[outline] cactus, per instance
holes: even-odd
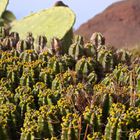
[[[8,34],[7,30],[2,26],[2,28],[0,25],[0,39],[1,39],[5,38]]]
[[[16,43],[17,44],[20,39],[19,34],[16,32],[11,32],[10,35],[10,37],[14,38]]]
[[[94,70],[93,72],[92,72],[88,75],[86,79],[88,84],[93,84],[91,85],[96,84],[97,80],[97,78],[98,78],[96,73],[95,72]]]
[[[13,22],[11,31],[15,31],[19,32],[22,39],[26,39],[25,38],[27,32],[32,32],[35,38],[39,35],[45,35],[47,38],[50,45],[51,40],[53,37],[57,37],[58,39],[62,40],[64,49],[62,50],[65,50],[64,53],[67,53],[68,48],[71,43],[71,39],[72,37],[71,33],[72,27],[75,21],[75,15],[68,7],[64,7],[60,6],[61,7],[53,7],[47,10],[44,10],[35,14],[33,14],[19,21],[17,21]],[[23,23],[26,26],[22,27]],[[70,40],[67,42],[66,42],[68,38]],[[36,20],[39,18],[41,20]],[[59,25],[61,25],[61,29],[60,27]],[[67,38],[64,37],[67,36]],[[55,18],[55,23],[54,21]],[[47,17],[47,21],[46,19]],[[37,24],[34,24],[35,23]],[[55,26],[56,25],[58,26]]]
[[[98,132],[94,132],[93,134],[89,134],[87,137],[87,140],[103,140],[103,136],[102,133]]]
[[[0,86],[0,90],[1,88],[0,93],[0,105],[7,103],[11,103],[9,102],[13,103],[14,101],[14,94],[5,87],[1,85]]]
[[[30,88],[27,86],[20,86],[16,89],[16,93],[14,99],[17,106],[18,111],[19,115],[19,118],[18,123],[21,124],[22,124],[24,119],[25,113],[26,112],[31,109],[34,109],[35,108],[34,97],[32,93]]]
[[[95,60],[97,60],[97,50],[95,46],[96,45],[90,44],[92,43],[87,43],[86,45],[85,43],[84,50],[85,54],[87,57],[91,57]]]
[[[0,115],[1,119],[0,124],[0,139],[5,140],[17,139],[17,134],[14,132],[18,131],[16,129],[16,115],[15,117],[16,113],[15,115],[16,110],[16,106],[14,104],[10,103],[5,103],[7,104],[1,104],[0,107]]]
[[[26,50],[20,54],[20,59],[21,57],[22,62],[30,62],[34,61],[38,59],[38,57],[37,53],[33,50]]]
[[[6,50],[13,50],[11,49],[16,47],[16,43],[14,38],[10,37],[12,38],[8,37],[4,39],[3,39],[2,43],[4,52]]]
[[[88,124],[89,129],[92,129],[89,131],[88,129],[87,133],[86,131],[87,135],[90,134],[94,134],[96,132],[102,132],[102,122],[101,124],[102,120],[102,109],[97,107],[98,106],[94,106],[88,107],[88,105],[85,109],[85,111],[83,113],[83,117],[84,121],[83,126],[85,127],[84,130],[87,130],[85,129]]]
[[[69,113],[73,113],[74,112],[74,108],[72,107],[70,101],[69,103],[67,99],[63,97],[64,98],[61,97],[58,101],[57,103],[61,116],[65,116]]]
[[[105,138],[108,139],[112,139],[110,140],[117,139],[126,139],[126,134],[123,133],[123,128],[124,130],[125,125],[123,121],[123,114],[125,111],[125,106],[119,103],[117,104],[112,104],[112,107],[110,111],[111,113],[110,112],[110,117],[108,118],[108,122],[105,129]]]
[[[52,39],[51,44],[51,51],[53,55],[60,56],[62,53],[62,45],[61,41],[57,38],[56,37]]]
[[[71,56],[76,60],[77,60],[83,56],[84,52],[83,42],[83,38],[80,36],[75,36],[75,40],[74,43],[70,46],[69,51],[69,55]]]
[[[41,78],[39,78],[41,82],[44,82],[47,86],[47,87],[51,88],[53,79],[54,79],[54,73],[52,69],[48,68],[43,68],[45,69],[41,69],[39,76]]]
[[[90,41],[93,45],[97,46],[96,47],[98,51],[101,47],[102,49],[102,45],[105,45],[105,39],[103,35],[100,33],[96,32],[94,33],[93,33],[90,39]]]
[[[79,79],[82,79],[86,77],[90,74],[90,72],[94,71],[94,67],[95,63],[92,59],[92,58],[89,57],[89,58],[82,57],[81,59],[77,61],[75,68],[76,73],[77,72]]]
[[[42,106],[41,106],[39,110],[40,111],[40,115],[38,117],[38,125],[40,126],[41,134],[44,138],[49,138],[59,136],[60,134],[59,129],[60,131],[61,126],[60,125],[59,114],[58,110],[59,111],[57,107],[52,105],[53,106],[49,106],[46,105]]]
[[[24,51],[25,50],[30,50],[31,48],[31,46],[28,41],[24,40],[19,40],[17,44],[16,45],[17,52],[18,50],[20,53]]]
[[[131,58],[131,53],[129,51],[122,49],[118,49],[116,52],[116,59],[117,63],[124,63],[128,65],[130,64]]]
[[[11,81],[13,84],[12,85],[14,89],[18,87],[17,86],[19,85],[19,80],[21,76],[21,71],[19,66],[17,65],[13,65],[15,66],[12,65],[10,66],[8,66],[7,69],[7,78],[11,79]]]
[[[37,38],[36,45],[36,49],[35,47],[36,51],[41,52],[43,52],[47,46],[47,40],[46,36],[38,36]]]
[[[19,40],[19,34],[13,32],[10,34],[5,33],[6,30],[2,30],[2,34],[0,41],[1,46],[0,55],[0,139],[4,140],[51,139],[96,139],[103,140],[101,139],[112,140],[139,139],[140,117],[140,109],[139,80],[140,74],[139,57],[133,56],[131,60],[127,59],[127,53],[125,50],[124,55],[117,56],[117,50],[110,49],[109,47],[102,44],[100,39],[95,41],[100,42],[96,44],[89,43],[85,45],[81,36],[75,36],[73,43],[83,45],[83,57],[76,60],[71,56],[64,53],[63,38],[61,41],[57,36],[53,37],[52,50],[55,49],[53,54],[46,46],[51,46],[47,41],[45,36],[41,35],[37,45],[41,45],[43,50],[36,50],[37,48],[30,50],[34,46],[36,47],[34,39],[30,32],[24,41]],[[24,44],[19,45],[18,42],[22,42]],[[17,48],[18,44],[21,48]],[[129,60],[129,64],[125,62]],[[4,51],[3,47],[7,48]],[[14,41],[11,44],[10,41]]]
[[[74,78],[70,72],[68,71],[67,70],[64,74],[60,74],[62,73],[56,75],[53,81],[52,82],[52,89],[56,90],[57,89],[62,89],[60,90],[67,88],[70,84],[74,84]]]
[[[64,72],[69,68],[66,67],[66,63],[60,58],[62,57],[58,57],[54,56],[49,59],[47,67],[52,69],[54,72],[54,74],[56,74]]]
[[[59,100],[60,96],[59,92],[58,91],[54,91],[50,89],[45,89],[41,92],[39,92],[38,97],[38,102],[39,106],[48,105],[52,106],[50,105],[56,105],[58,100]]]
[[[1,17],[3,13],[7,7],[7,6],[9,2],[9,0],[1,0],[0,5],[0,17]]]
[[[28,73],[23,73],[20,79],[20,85],[23,86],[28,86],[32,88],[35,83],[35,79],[31,73],[27,72]]]
[[[73,70],[74,70],[75,66],[75,62],[76,63],[74,59],[69,55],[65,55],[67,54],[63,55],[61,58],[65,63],[67,68]]]
[[[97,59],[102,66],[102,68],[105,70],[103,71],[107,73],[110,72],[114,69],[114,60],[113,53],[110,49],[110,51],[105,49],[100,49],[100,51],[98,53]]]
[[[21,129],[21,133],[20,140],[26,140],[30,139],[31,140],[36,140],[34,139],[40,136],[38,130],[39,132],[39,126],[37,121],[39,113],[40,112],[32,109],[30,110],[29,110],[25,113],[25,117],[24,121],[23,126]]]
[[[30,31],[27,35],[26,39],[27,43],[28,41],[31,47],[31,49],[34,49],[34,40],[33,36],[31,32]]]
[[[79,126],[80,121],[80,117],[76,114],[72,114],[70,113],[68,114],[64,117],[62,119],[63,122],[61,123],[62,129],[61,139],[63,140],[67,140],[65,139],[69,140],[80,139],[79,133],[81,128]]]
[[[9,28],[9,24],[14,20],[17,18],[15,16],[11,11],[7,10],[6,9],[9,3],[9,0],[1,0],[0,5],[0,26],[6,26],[4,27]]]

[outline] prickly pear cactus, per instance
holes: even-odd
[[[1,17],[7,6],[9,2],[9,0],[0,0],[0,17]]]
[[[53,7],[49,9],[45,10],[42,11],[35,14],[33,14],[22,19],[23,20],[13,22],[11,31],[16,31],[20,33],[21,38],[25,38],[27,32],[32,32],[34,37],[36,38],[39,35],[45,35],[47,38],[50,45],[51,40],[53,37],[57,37],[58,39],[62,40],[63,46],[66,47],[70,45],[71,44],[66,43],[65,45],[63,38],[64,38],[67,40],[65,37],[71,30],[74,24],[75,20],[75,15],[73,11],[67,7],[64,7],[61,6],[57,7]],[[72,40],[71,34],[69,34],[69,40]]]

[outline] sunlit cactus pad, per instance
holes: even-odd
[[[53,7],[49,9],[41,11],[35,14],[31,14],[31,15],[22,19],[23,20],[15,21],[12,25],[12,31],[15,31],[20,33],[21,38],[25,38],[25,37],[27,34],[27,32],[32,32],[35,38],[36,37],[39,35],[45,35],[47,38],[49,40],[54,37],[61,39],[65,36],[68,31],[70,31],[73,26],[75,22],[75,15],[73,11],[69,8],[67,7],[63,7],[59,6],[61,7]]]
[[[1,16],[5,10],[9,2],[9,0],[0,0],[0,18]]]

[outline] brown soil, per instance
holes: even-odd
[[[87,41],[91,36],[93,32],[101,32],[105,36],[107,45],[108,44],[111,44],[116,47],[126,47],[133,46],[137,44],[140,44],[140,0],[125,0],[113,4],[106,9],[101,13],[97,15],[85,23],[80,26],[80,28],[74,33],[84,36]]]

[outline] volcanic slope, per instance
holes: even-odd
[[[107,45],[108,44],[111,44],[116,47],[118,48],[125,47],[129,47],[133,46],[138,45],[140,44],[140,0],[123,0],[125,1],[120,1],[113,4],[107,8],[101,13],[97,15],[85,23],[80,26],[75,32],[77,34],[79,34],[85,37],[86,40],[88,40],[94,31],[95,32],[100,32],[105,36]]]

